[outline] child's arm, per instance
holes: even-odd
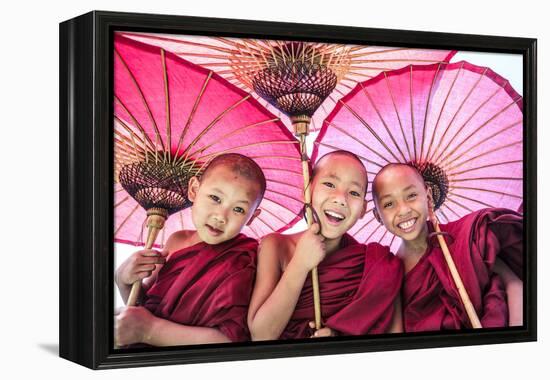
[[[142,281],[140,295],[142,295],[144,290],[147,290],[150,285],[153,281],[165,260],[165,252],[160,252],[153,250],[141,250],[136,252],[126,259],[115,272],[115,283],[116,283],[124,303],[128,303],[127,302],[133,283],[137,281]]]
[[[507,265],[499,259],[497,258],[493,267],[493,271],[499,275],[504,284],[506,291],[509,313],[509,326],[523,326],[523,283]]]
[[[155,346],[169,346],[195,344],[218,343],[230,342],[230,339],[220,331],[214,328],[183,325],[164,319],[156,317],[143,307],[127,307],[116,317],[115,336],[115,341],[118,346],[122,346],[137,343],[144,343]]]
[[[399,333],[403,332],[402,310],[401,299],[400,295],[398,295],[395,300],[394,303],[394,308],[393,313],[392,324],[388,332],[391,333]]]
[[[319,226],[315,223],[308,231],[304,232],[297,245],[293,256],[282,275],[280,266],[281,246],[286,247],[278,235],[271,235],[263,239],[258,252],[258,262],[255,285],[248,312],[248,324],[251,334],[252,340],[262,340],[277,339],[284,330],[292,315],[309,272],[324,258],[325,252],[323,238],[317,234]]]

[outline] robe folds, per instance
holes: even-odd
[[[373,243],[367,245],[359,243],[347,234],[342,237],[340,248],[326,257],[318,266],[321,306],[321,314],[326,326],[343,335],[358,335],[384,333],[391,327],[395,300],[399,295],[403,273],[401,261],[390,252],[388,247]],[[310,276],[307,277],[294,312],[280,339],[309,338],[314,332],[308,325],[314,318],[313,290]]]
[[[501,279],[492,270],[497,256],[521,279],[523,278],[523,219],[521,215],[511,210],[491,208],[477,211],[455,221],[439,227],[451,236],[445,239],[463,283],[483,327],[506,327],[508,323],[508,309],[506,295]],[[403,319],[405,332],[448,330],[466,328],[472,328],[441,250],[437,243],[437,239],[432,238],[427,250],[420,260],[405,276],[403,287]],[[431,233],[433,228],[429,225]]]
[[[232,341],[245,341],[250,339],[247,323],[247,312],[254,283],[256,267],[257,241],[241,234],[231,240],[215,245],[202,242],[175,252],[171,255],[159,272],[156,280],[146,293],[144,306],[156,316],[185,325],[217,328]]]

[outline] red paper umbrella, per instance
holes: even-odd
[[[349,92],[358,83],[374,77],[381,72],[400,68],[410,64],[428,64],[440,62],[448,62],[457,51],[447,50],[419,49],[358,45],[287,41],[175,35],[140,33],[124,33],[125,36],[164,48],[192,62],[215,71],[234,84],[251,93],[268,109],[282,119],[290,130],[293,123],[288,113],[273,99],[268,99],[256,83],[259,75],[265,75],[265,69],[279,68],[281,63],[290,64],[295,73],[298,62],[301,70],[306,65],[306,71],[311,71],[311,66],[321,66],[329,70],[334,76],[335,87],[328,86],[329,81],[326,76],[320,85],[318,78],[308,78],[304,81],[294,78],[296,87],[291,92],[296,95],[291,98],[294,103],[299,103],[303,96],[295,96],[302,90],[308,91],[309,95],[321,95],[316,93],[319,89],[328,91],[325,96],[319,96],[319,103],[314,107],[315,113],[311,118],[312,131],[318,130],[324,119],[340,98]]]
[[[516,210],[522,205],[522,141],[523,131],[522,98],[514,91],[506,80],[489,69],[464,62],[408,67],[382,74],[357,86],[341,100],[325,121],[314,147],[313,160],[332,150],[343,149],[356,153],[366,164],[371,181],[380,168],[391,162],[411,163],[420,170],[433,191],[437,217],[444,222],[455,220],[468,213],[484,207],[502,207]],[[371,211],[349,231],[360,241],[378,241],[396,250],[399,242],[374,219]],[[368,199],[368,211],[373,209],[372,199]]]
[[[191,176],[199,174],[208,162],[219,154],[232,152],[243,154],[255,160],[264,171],[267,182],[265,197],[260,206],[262,212],[254,222],[242,231],[250,236],[260,237],[270,232],[284,230],[297,221],[303,206],[301,198],[303,184],[298,143],[279,119],[264,108],[250,95],[209,70],[198,66],[160,48],[129,39],[116,34],[114,48],[115,190],[115,241],[143,246],[147,238],[146,216],[159,214],[164,218],[168,217],[157,242],[161,247],[170,234],[180,229],[193,229],[187,197],[187,181]]]

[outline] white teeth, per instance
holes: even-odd
[[[407,229],[411,227],[415,224],[416,220],[417,219],[411,219],[411,220],[398,224],[398,227],[402,229]]]
[[[333,217],[338,219],[341,220],[345,219],[345,216],[341,214],[334,212],[335,211],[326,210],[325,213],[326,214]]]

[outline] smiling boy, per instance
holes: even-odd
[[[396,254],[404,262],[405,274],[403,285],[403,319],[405,331],[423,331],[467,328],[471,326],[439,246],[433,244],[430,238],[433,228],[427,220],[434,203],[431,188],[426,186],[420,173],[414,168],[405,164],[389,164],[380,170],[373,182],[373,195],[375,206],[375,217],[392,233],[403,240]],[[522,282],[516,274],[521,274],[522,258],[522,217],[513,211],[502,209],[484,209],[467,215],[459,220],[440,226],[446,237],[448,245],[463,282],[479,317],[483,327],[500,327],[522,324]]]
[[[257,244],[255,240],[240,234],[241,229],[252,221],[261,211],[257,208],[263,197],[266,185],[265,178],[260,168],[253,160],[238,154],[225,154],[217,157],[209,164],[200,178],[194,177],[189,181],[188,197],[193,203],[191,213],[195,231],[178,231],[170,236],[163,251],[143,250],[136,252],[118,268],[115,278],[122,297],[126,302],[132,283],[143,279],[141,307],[128,307],[116,317],[115,338],[118,345],[138,343],[160,346],[244,341],[249,339],[246,316],[254,279]]]
[[[272,234],[263,239],[259,247],[256,281],[248,315],[248,322],[253,340],[284,339],[330,336],[340,334],[354,335],[400,331],[399,291],[402,277],[402,264],[389,252],[388,248],[374,243],[366,245],[358,243],[346,233],[366,212],[367,173],[363,164],[354,154],[344,151],[336,151],[326,155],[317,161],[312,174],[312,207],[319,220],[306,231],[290,235]],[[314,314],[311,278],[307,275],[316,265],[318,269],[322,313],[324,327],[316,331],[312,330],[311,320]]]

